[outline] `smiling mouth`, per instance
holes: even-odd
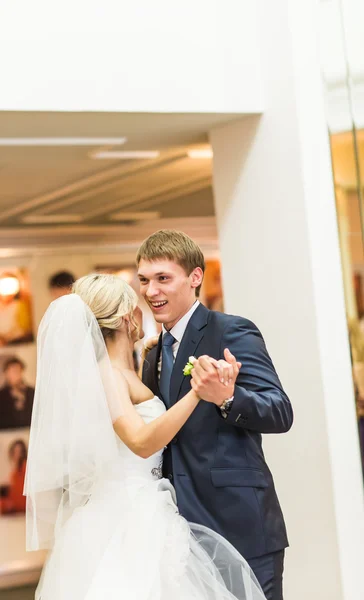
[[[167,302],[167,301],[154,302],[150,301],[148,302],[153,310],[158,310],[166,306]]]

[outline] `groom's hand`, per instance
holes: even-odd
[[[232,397],[234,393],[235,382],[239,372],[241,365],[227,348],[224,352],[225,360],[216,360],[208,356],[202,356],[195,360],[191,374],[191,386],[198,396],[204,400],[215,404],[221,406],[224,401]]]

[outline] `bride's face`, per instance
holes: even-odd
[[[134,311],[133,314],[133,318],[135,322],[138,326],[138,328],[132,326],[132,329],[131,334],[133,342],[136,342],[144,337],[143,324],[143,315],[141,309],[137,306]]]

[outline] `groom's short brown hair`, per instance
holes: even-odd
[[[205,268],[205,261],[203,253],[199,247],[189,236],[182,232],[174,230],[164,229],[154,233],[144,240],[137,253],[136,262],[138,267],[142,259],[149,261],[161,259],[167,259],[175,262],[181,266],[188,275],[197,267],[201,268],[204,274]],[[199,296],[201,285],[196,290],[196,296]]]

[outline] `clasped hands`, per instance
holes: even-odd
[[[191,387],[200,398],[208,402],[221,406],[225,401],[233,396],[235,384],[241,365],[229,350],[225,348],[224,353],[225,360],[222,359],[218,360],[206,355],[201,356],[193,361],[193,368],[191,374]],[[158,343],[158,336],[148,340],[144,347],[145,354]]]
[[[233,396],[235,384],[241,365],[227,348],[224,352],[225,359],[217,360],[206,355],[201,356],[193,361],[193,368],[191,374],[191,387],[200,398],[208,402],[221,406],[225,401]]]

